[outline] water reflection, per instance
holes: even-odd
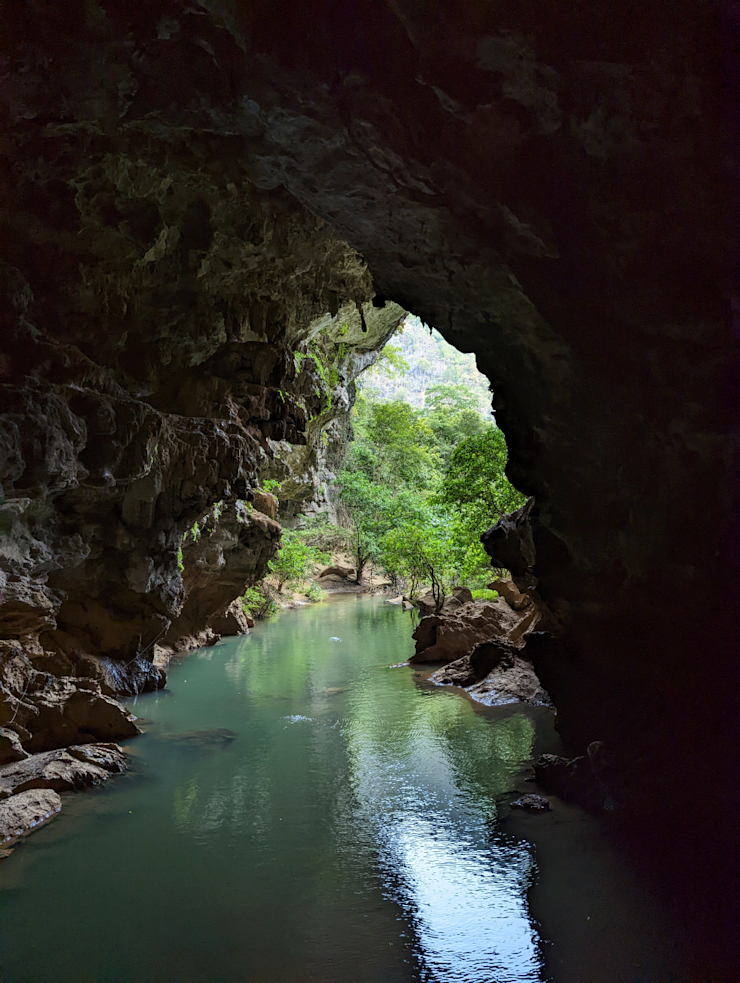
[[[109,820],[78,832],[62,823],[42,831],[10,859],[21,885],[12,898],[0,893],[3,983],[93,980],[147,983],[235,981],[370,983],[421,980],[437,983],[488,983],[542,979],[538,941],[524,901],[534,867],[529,847],[490,836],[496,801],[531,750],[534,729],[525,715],[486,719],[455,693],[417,688],[411,668],[388,669],[411,654],[407,613],[374,600],[356,598],[286,614],[247,637],[203,652],[173,668],[169,693],[140,698],[134,710],[152,719],[151,731],[133,744],[138,772],[79,802],[92,814],[104,804]],[[226,727],[238,735],[233,742],[211,747],[171,741],[172,734]],[[110,946],[110,925],[124,938],[156,939],[156,945]],[[85,898],[85,919],[66,917],[70,896]],[[45,924],[46,947],[36,945],[34,925]]]
[[[421,979],[466,983],[541,980],[542,962],[536,934],[527,911],[525,899],[534,866],[529,846],[505,844],[500,837],[492,843],[490,832],[496,797],[507,788],[512,773],[530,753],[533,739],[532,723],[521,714],[493,723],[474,717],[469,706],[453,693],[400,690],[410,698],[406,714],[394,714],[392,723],[378,708],[375,688],[366,686],[353,702],[347,730],[347,744],[358,819],[373,829],[387,890],[412,919]]]

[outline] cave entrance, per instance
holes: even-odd
[[[507,450],[504,437],[492,414],[490,382],[477,368],[475,356],[461,352],[418,318],[398,308],[389,326],[387,311],[378,330],[376,311],[368,304],[358,338],[354,337],[352,322],[340,313],[310,335],[304,351],[295,353],[300,387],[308,392],[307,403],[323,388],[323,401],[308,420],[306,446],[274,445],[274,458],[262,480],[265,488],[277,494],[289,552],[294,534],[331,554],[326,567],[373,588],[385,583],[414,600],[430,590],[437,606],[454,593],[472,600],[498,596],[492,581],[506,572],[493,569],[479,537],[503,515],[523,505],[526,499],[506,479]]]

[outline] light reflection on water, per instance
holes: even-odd
[[[17,889],[0,893],[0,948],[3,983],[82,981],[141,983],[248,981],[272,983],[423,980],[432,983],[497,983],[543,979],[538,938],[526,908],[526,891],[534,872],[530,847],[492,832],[496,797],[511,787],[512,776],[532,749],[533,725],[524,713],[486,719],[455,693],[417,688],[410,668],[388,669],[411,654],[408,615],[378,600],[354,598],[283,615],[246,638],[195,654],[171,670],[171,693],[139,699],[133,711],[151,719],[151,731],[131,745],[138,768],[109,788],[71,800],[60,820],[38,833],[1,868],[0,881]],[[171,734],[225,727],[239,734],[231,744],[184,747],[169,739]],[[70,897],[84,908],[84,918],[70,918]],[[44,924],[47,946],[36,945],[38,923]]]

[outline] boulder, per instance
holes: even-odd
[[[6,844],[31,831],[52,818],[61,811],[61,800],[58,793],[49,789],[34,789],[16,795],[5,801],[0,802],[0,842]]]
[[[122,772],[127,766],[126,757],[121,748],[114,744],[94,744],[55,750],[33,755],[20,762],[4,766],[0,771],[0,798],[4,799],[32,789],[52,789],[57,792],[75,791],[106,781],[112,774]]]
[[[209,627],[213,632],[223,636],[234,636],[247,634],[250,628],[254,626],[254,621],[246,614],[241,603],[242,599],[238,598],[230,603],[226,609],[211,619]]]
[[[510,608],[501,597],[490,601],[470,602],[447,614],[433,614],[423,618],[413,633],[416,644],[416,653],[410,658],[411,663],[432,662],[452,662],[468,654],[478,642],[487,641],[495,637],[506,637],[521,619]]]
[[[469,653],[432,674],[431,679],[440,684],[451,684],[467,687],[481,680],[493,670],[512,667],[518,651],[515,646],[503,638],[477,643]]]
[[[331,578],[349,580],[353,580],[357,577],[355,568],[341,564],[336,564],[327,567],[318,574],[319,579]]]
[[[19,736],[15,731],[5,727],[0,727],[0,765],[22,760],[28,757],[28,753],[23,748]]]
[[[273,494],[260,490],[254,492],[254,497],[252,501],[254,509],[266,515],[273,520],[277,520],[278,516],[278,500]]]
[[[446,614],[459,608],[463,605],[473,601],[472,593],[466,586],[454,587],[451,595],[445,597],[440,611],[436,613],[436,600],[431,590],[414,601],[422,616],[430,615],[435,613]]]
[[[522,702],[537,706],[546,706],[550,704],[549,696],[543,688],[530,661],[515,644],[504,638],[498,638],[476,644],[470,653],[432,674],[431,679],[440,685],[457,685],[465,688],[473,699],[490,706]]]
[[[524,702],[534,706],[547,706],[551,705],[549,696],[542,686],[530,661],[522,655],[516,655],[513,665],[493,671],[483,679],[469,687],[467,691],[473,699],[488,706],[497,706],[520,702]]]
[[[495,580],[488,584],[488,589],[497,591],[506,601],[513,610],[519,611],[529,607],[532,603],[532,599],[528,594],[521,592],[510,578],[502,578]]]

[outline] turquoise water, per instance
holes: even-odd
[[[133,701],[132,711],[148,720],[146,734],[129,744],[134,769],[95,792],[66,798],[62,815],[18,848],[0,870],[0,960],[3,983],[243,983],[433,981],[437,983],[478,983],[541,980],[543,972],[539,938],[527,908],[526,892],[535,872],[531,846],[495,832],[496,801],[531,752],[537,714],[478,712],[458,693],[422,685],[411,667],[391,668],[412,654],[410,614],[380,600],[352,597],[283,614],[244,637],[199,651],[171,667],[168,690]],[[232,743],[178,742],[176,734],[225,727],[238,734]]]

